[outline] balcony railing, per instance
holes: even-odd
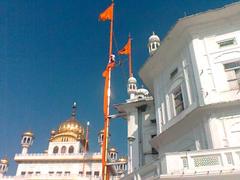
[[[138,170],[130,174],[123,178],[127,180],[134,179],[134,177],[139,176],[143,179],[151,178],[162,176],[171,176],[182,175],[180,176],[189,175],[195,175],[199,174],[204,175],[204,174],[209,175],[213,174],[236,173],[240,174],[240,147],[238,148],[228,148],[207,150],[193,151],[181,152],[167,153],[160,156],[158,160],[144,166]]]

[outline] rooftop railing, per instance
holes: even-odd
[[[204,175],[219,174],[221,175],[225,173],[236,173],[236,172],[240,174],[240,146],[235,148],[227,148],[206,150],[181,152],[167,153],[160,156],[158,160],[146,165],[130,174],[122,178],[126,180],[131,180],[139,176],[143,179],[152,178],[162,176],[169,176],[182,175],[180,176],[189,175],[197,175],[199,174]]]
[[[101,178],[100,176],[92,175],[88,175],[72,174],[41,174],[35,175],[37,174],[31,174],[33,175],[16,176],[4,176],[0,179],[5,180],[5,179],[8,180],[12,179],[17,180],[28,180],[35,179],[33,180],[42,179],[52,179],[56,180],[59,179],[59,180],[64,178],[65,179],[67,180],[74,179],[88,180],[90,179],[93,180],[101,180]]]
[[[95,153],[68,153],[56,154],[38,153],[19,154],[16,154],[14,159],[17,161],[18,161],[37,160],[45,161],[52,160],[73,160],[90,159],[101,159],[101,153],[99,152]]]
[[[101,154],[100,152],[97,152],[93,153],[58,153],[54,154],[42,153],[31,153],[23,154],[19,153],[14,156],[60,156],[58,155],[65,156],[69,156],[69,155],[73,156],[77,156],[82,155],[82,156],[86,155],[90,156],[97,155],[101,155]]]

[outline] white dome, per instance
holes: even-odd
[[[153,33],[149,38],[149,43],[154,42],[160,42],[160,38],[153,32]]]
[[[131,84],[136,84],[137,82],[137,81],[134,77],[130,77],[128,80],[128,83]]]
[[[145,96],[149,95],[149,91],[147,89],[141,88],[137,90],[138,95],[142,95],[141,94]]]

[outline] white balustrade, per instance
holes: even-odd
[[[68,154],[70,153],[60,154],[61,153],[55,154],[37,153],[29,153],[27,154],[16,154],[14,159],[17,161],[20,160],[29,160],[33,159],[37,160],[54,159],[75,159],[77,160],[87,158],[95,158],[100,159],[101,157],[101,153],[76,153]]]
[[[28,180],[35,179],[55,179],[55,180],[59,179],[59,180],[63,178],[66,179],[77,179],[81,178],[82,180],[86,179],[84,180],[90,180],[88,179],[95,180],[101,180],[101,177],[99,176],[93,176],[95,175],[89,176],[90,175],[86,176],[77,174],[72,174],[68,175],[64,174],[58,175],[60,174],[51,174],[53,175],[45,174],[37,175],[33,174],[33,175],[15,176],[4,176],[0,179],[3,180],[12,180],[10,179],[15,180],[23,180],[30,179]]]
[[[131,180],[139,176],[143,179],[147,179],[161,176],[184,175],[211,174],[236,173],[236,172],[240,173],[240,146],[235,148],[228,148],[205,150],[194,151],[178,152],[168,153],[160,155],[158,160],[146,165],[130,174],[122,178],[126,180]]]

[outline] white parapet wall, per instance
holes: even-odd
[[[73,175],[29,175],[27,176],[5,176],[0,180],[63,180],[61,179],[68,180],[72,180],[74,179],[79,180],[77,179],[86,180],[90,180],[88,179],[95,180],[100,180],[101,178],[102,177],[90,176]]]
[[[174,178],[178,179],[180,175],[182,178],[191,176],[196,178],[202,176],[200,177],[207,176],[223,176],[228,175],[239,177],[240,175],[240,147],[236,147],[234,148],[228,148],[205,150],[168,153],[161,155],[158,160],[151,163],[142,167],[141,169],[137,170],[123,178],[125,180],[142,179],[153,179],[161,177],[161,179],[168,178]]]

